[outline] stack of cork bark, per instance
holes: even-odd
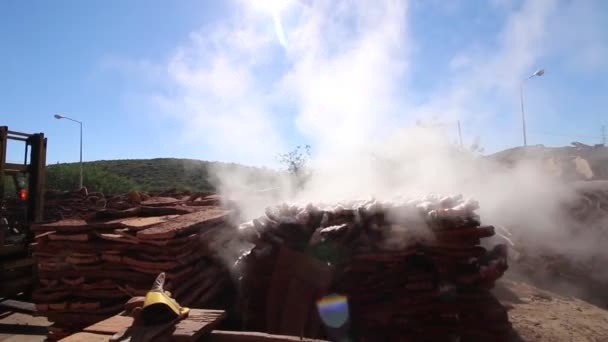
[[[45,191],[44,212],[45,221],[53,221],[67,218],[84,217],[98,210],[106,209],[107,203],[107,198],[101,193],[89,193],[83,189],[83,191],[64,192],[56,191]]]
[[[238,229],[241,239],[255,246],[239,259],[235,267],[239,274],[239,307],[245,329],[337,339],[418,341],[423,340],[505,340],[511,331],[506,311],[489,291],[507,268],[505,245],[498,245],[489,251],[480,245],[481,239],[494,235],[493,226],[481,226],[479,217],[475,213],[477,202],[464,200],[461,196],[444,197],[429,196],[419,200],[374,201],[354,202],[334,206],[320,205],[285,205],[267,209],[265,216],[243,224]],[[322,316],[307,320],[299,316],[297,320],[304,323],[298,327],[288,320],[296,307],[315,315],[314,300],[331,293],[346,297],[349,327],[341,330],[333,324],[322,324]],[[282,312],[275,307],[292,307]],[[286,260],[300,260],[298,265]]]
[[[208,257],[201,248],[200,237],[202,233],[219,229],[223,226],[227,211],[218,207],[201,205],[201,201],[212,202],[213,198],[193,199],[189,205],[158,197],[154,203],[150,202],[124,210],[109,209],[98,211],[86,221],[82,219],[67,219],[47,224],[36,225],[31,228],[37,234],[33,249],[38,266],[39,286],[32,295],[39,313],[55,323],[50,330],[51,337],[57,338],[120,312],[128,299],[134,296],[145,295],[156,276],[161,272],[166,272],[167,278],[166,290],[170,291],[181,304],[193,307],[210,307],[230,280],[224,269]]]
[[[65,192],[55,191],[49,191],[45,192],[44,213],[45,221],[52,221],[70,218],[81,218],[86,219],[94,216],[99,211],[107,209],[122,210],[133,208],[141,205],[146,206],[163,206],[181,204],[186,204],[192,206],[218,205],[218,197],[208,193],[194,193],[171,191],[159,193],[153,193],[133,191],[128,193],[111,196],[106,196],[102,193],[98,192],[89,192],[84,188],[80,191]]]

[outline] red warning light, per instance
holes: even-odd
[[[19,199],[22,201],[26,201],[27,199],[27,191],[24,189],[23,189],[19,191]]]

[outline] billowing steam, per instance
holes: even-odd
[[[330,201],[366,197],[390,198],[396,194],[459,193],[480,200],[483,221],[508,227],[521,226],[542,233],[560,230],[558,216],[559,204],[568,191],[534,164],[522,164],[508,170],[455,147],[441,131],[407,127],[412,125],[412,113],[426,120],[429,114],[440,118],[475,117],[469,111],[479,106],[470,106],[470,97],[477,91],[483,92],[500,85],[500,89],[517,89],[517,77],[502,77],[502,83],[483,81],[482,74],[493,69],[516,75],[533,66],[534,60],[542,54],[542,46],[535,46],[546,34],[546,24],[556,5],[554,1],[527,2],[507,20],[500,42],[502,46],[495,55],[485,56],[469,78],[451,79],[463,81],[460,90],[445,88],[438,95],[443,99],[415,107],[407,98],[408,77],[411,73],[412,50],[415,45],[408,31],[408,1],[297,1],[293,0],[272,7],[256,6],[256,1],[240,1],[240,13],[234,21],[222,25],[206,37],[197,34],[190,48],[182,51],[174,58],[170,70],[176,82],[186,90],[186,100],[173,102],[183,105],[183,115],[192,116],[192,127],[208,137],[220,152],[254,163],[269,164],[277,153],[287,150],[293,134],[313,146],[312,177],[303,189],[296,192],[289,178],[255,179],[253,173],[220,170],[217,174],[220,188],[224,194],[240,203],[244,219],[261,214],[264,206],[281,200]],[[277,41],[277,32],[273,20],[278,15],[282,20],[281,34],[286,43]],[[209,129],[200,130],[207,120]]]
[[[190,44],[179,49],[170,62],[168,72],[172,90],[154,101],[186,123],[186,134],[193,141],[204,144],[212,151],[204,158],[236,161],[252,165],[277,166],[273,157],[304,141],[313,147],[312,176],[303,188],[297,190],[289,177],[273,174],[260,180],[255,171],[216,170],[217,183],[221,192],[238,204],[241,220],[261,215],[265,206],[282,201],[335,201],[365,197],[389,198],[399,195],[415,196],[428,193],[459,194],[477,199],[481,205],[480,217],[486,223],[524,230],[530,240],[557,248],[572,241],[560,205],[573,194],[561,181],[548,175],[536,162],[522,162],[509,170],[452,144],[454,138],[436,130],[411,127],[417,119],[442,121],[469,120],[470,128],[479,129],[480,135],[503,134],[506,146],[515,144],[515,117],[502,118],[507,126],[489,128],[488,120],[516,111],[518,82],[547,52],[567,52],[544,41],[553,32],[562,32],[556,18],[557,8],[564,5],[552,0],[526,1],[508,15],[491,49],[464,50],[451,58],[450,71],[427,96],[416,98],[412,78],[415,73],[417,43],[411,37],[411,4],[406,1],[323,1],[303,0],[267,1],[275,7],[254,6],[263,0],[237,0],[238,14],[193,35]],[[597,251],[580,248],[585,242],[571,244],[576,252],[587,256]]]

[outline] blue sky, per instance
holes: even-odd
[[[600,143],[600,130],[608,121],[608,1],[411,0],[395,1],[236,0],[228,1],[26,1],[8,0],[0,2],[0,124],[25,132],[44,132],[49,139],[48,163],[78,160],[78,126],[71,122],[54,120],[52,114],[59,113],[84,121],[84,160],[173,157],[242,162],[249,164],[271,164],[275,154],[308,142],[316,150],[339,151],[360,142],[376,141],[396,128],[412,126],[418,120],[448,123],[450,139],[455,140],[455,121],[460,119],[466,144],[478,137],[489,153],[521,144],[519,82],[538,68],[546,69],[545,76],[527,81],[525,89],[529,144],[566,145],[575,140],[590,143]],[[21,159],[13,153],[8,159]]]

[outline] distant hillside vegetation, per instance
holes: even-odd
[[[277,172],[267,169],[249,167],[232,163],[221,163],[187,159],[159,158],[157,159],[110,160],[88,162],[84,163],[84,185],[91,191],[98,191],[108,194],[113,194],[127,192],[132,190],[143,191],[187,190],[195,192],[200,191],[216,191],[213,180],[214,174],[213,170],[222,170],[219,172],[242,172],[250,178],[271,179]],[[79,163],[63,163],[61,164],[47,165],[47,173],[46,188],[54,190],[73,190],[78,188],[79,176]]]

